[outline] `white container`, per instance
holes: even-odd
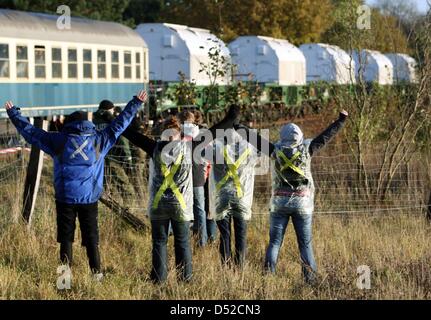
[[[228,45],[231,53],[233,63],[237,65],[237,70],[236,79],[245,81],[250,80],[289,86],[294,85],[306,85],[306,64],[305,57],[299,49],[286,40],[277,39],[260,36],[240,36]]]
[[[417,64],[415,59],[406,54],[401,54],[393,53],[384,55],[389,58],[390,62],[391,61],[394,68],[394,82],[405,82],[416,83],[418,80],[417,76],[416,69]]]
[[[320,43],[308,43],[300,46],[299,48],[304,55],[306,60],[306,77],[307,83],[322,81],[339,84],[351,84],[356,82],[355,77],[355,63],[351,56],[350,56],[343,50],[337,46]]]
[[[391,62],[388,57],[381,53],[377,51],[367,50],[361,50],[359,55],[357,51],[353,51],[352,55],[355,62],[355,72],[357,82],[361,73],[365,82],[375,82],[381,85],[389,85],[393,83],[393,66]]]
[[[203,72],[199,72],[201,69],[201,63],[208,65],[210,61],[208,54],[210,47],[218,46],[225,58],[230,61],[229,51],[222,41],[205,29],[191,28],[186,26],[166,23],[146,23],[138,25],[136,30],[146,42],[149,48],[150,80],[155,81],[175,82],[180,80],[179,72],[183,72],[187,80],[191,80],[195,81],[197,85],[210,85],[210,78]],[[219,77],[216,83],[221,84],[225,84],[229,80],[227,75],[224,77]],[[215,40],[216,42],[210,41]]]

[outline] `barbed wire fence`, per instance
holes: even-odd
[[[376,217],[394,213],[413,215],[425,214],[429,205],[428,200],[430,189],[429,169],[424,160],[425,155],[420,153],[410,157],[410,161],[401,164],[397,169],[389,186],[388,191],[384,198],[376,190],[376,186],[379,180],[379,173],[387,171],[381,167],[383,150],[381,145],[374,145],[367,147],[366,162],[363,169],[359,169],[354,155],[346,147],[346,143],[335,142],[329,144],[312,158],[312,172],[316,189],[315,200],[315,216],[340,215],[346,217],[365,215]],[[132,158],[111,155],[106,159],[105,168],[105,197],[114,200],[116,204],[141,219],[145,219],[148,205],[148,172],[149,158],[143,151],[131,145]],[[3,189],[10,187],[17,187],[19,191],[24,186],[16,186],[21,182],[27,166],[29,147],[22,138],[15,134],[0,135],[0,184]],[[268,166],[265,174],[255,176],[253,207],[253,214],[257,222],[269,214],[269,205],[271,193],[271,184],[270,167]],[[46,155],[39,193],[39,197],[50,196],[53,200],[54,194],[52,183],[52,160]],[[365,169],[367,177],[367,186],[365,189],[358,181],[358,173]],[[100,212],[105,213],[110,209],[104,208]]]

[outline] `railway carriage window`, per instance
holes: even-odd
[[[143,55],[144,72],[144,76],[145,76],[147,68],[147,54],[145,51]]]
[[[55,78],[62,78],[62,49],[60,48],[52,48],[52,77]]]
[[[45,47],[39,46],[35,46],[35,77],[38,78],[45,78],[46,76],[46,71],[45,73],[46,68],[45,63]]]
[[[92,51],[89,49],[84,49],[83,52],[83,70],[84,78],[92,78]]]
[[[131,79],[132,77],[132,72],[131,57],[131,53],[130,51],[126,51],[125,53],[124,51],[124,77],[127,79]]]
[[[68,78],[77,78],[77,50],[75,49],[68,49]]]
[[[139,52],[137,52],[136,55],[136,79],[141,79],[141,56]]]
[[[98,68],[98,78],[106,78],[106,51],[102,50],[98,50],[97,52]]]
[[[117,51],[112,51],[111,54],[111,77],[115,79],[119,79],[119,52]]]
[[[0,44],[0,78],[9,78],[9,48],[8,44]]]
[[[28,78],[28,51],[27,46],[17,46],[16,48],[16,52],[17,60],[16,65],[17,71],[16,69],[17,74],[17,78]]]

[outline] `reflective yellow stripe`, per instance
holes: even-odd
[[[220,180],[217,184],[215,189],[220,190],[223,185],[227,182],[230,177],[232,177],[237,193],[238,198],[242,198],[243,196],[243,192],[241,186],[239,177],[237,172],[240,166],[250,154],[250,152],[251,152],[249,148],[241,155],[235,163],[233,163],[231,159],[229,157],[227,152],[227,148],[224,148],[224,153],[223,155],[225,160],[227,164],[228,171],[221,181]]]
[[[165,164],[161,160],[161,169],[162,173],[165,178],[156,195],[153,202],[153,209],[157,208],[162,196],[167,189],[170,188],[176,197],[179,202],[181,207],[183,210],[186,208],[186,204],[184,200],[183,196],[174,181],[173,178],[176,173],[180,167],[183,156],[182,152],[177,158],[170,171]]]
[[[295,153],[291,159],[287,158],[287,157],[282,151],[278,151],[277,154],[277,155],[283,159],[285,163],[284,164],[282,168],[281,167],[280,172],[282,172],[286,169],[289,168],[301,175],[305,177],[305,174],[302,169],[301,169],[293,164],[293,163],[301,154],[299,151]]]

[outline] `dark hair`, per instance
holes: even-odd
[[[170,116],[164,120],[162,125],[162,129],[164,130],[171,129],[175,129],[179,131],[181,131],[181,130],[180,124],[176,116]]]
[[[194,112],[194,123],[197,125],[201,125],[203,122],[203,116],[201,111],[197,109],[195,109]]]
[[[99,110],[109,110],[114,108],[114,104],[110,101],[108,100],[104,100],[100,102],[99,106]]]
[[[183,110],[182,112],[178,114],[178,119],[179,119],[181,123],[188,122],[194,122],[195,119],[194,114],[194,113],[188,110]]]
[[[88,113],[83,111],[76,111],[71,114],[66,116],[64,123],[65,124],[72,122],[79,121],[84,121],[88,120]]]

